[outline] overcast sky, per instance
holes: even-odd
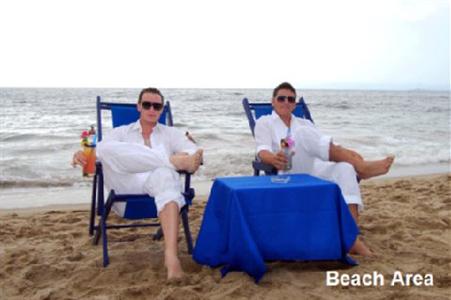
[[[13,0],[0,2],[0,87],[133,87],[156,86],[162,88],[272,88],[282,81],[288,81],[301,88],[449,89],[450,81],[450,6],[448,0],[292,0],[256,1],[236,0],[220,1],[196,0],[166,1],[136,0],[127,1],[65,0]]]

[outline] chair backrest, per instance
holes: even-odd
[[[246,97],[242,101],[243,107],[247,116],[250,128],[254,137],[254,132],[255,124],[256,120],[262,116],[271,114],[273,109],[271,103],[251,103]],[[302,96],[297,103],[294,111],[293,112],[294,115],[301,118],[307,119],[313,122],[310,112]]]
[[[112,124],[113,128],[116,127],[129,124],[139,119],[140,114],[137,109],[136,103],[122,103],[102,102],[100,96],[97,96],[97,131],[98,141],[102,141],[102,110],[110,110],[112,118]],[[173,126],[173,122],[171,109],[169,101],[165,101],[164,107],[158,122],[169,126]]]

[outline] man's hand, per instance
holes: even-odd
[[[272,157],[271,163],[276,169],[281,170],[285,170],[288,162],[287,158],[283,152],[284,151],[280,151],[274,154],[273,155],[273,159]]]
[[[77,165],[83,166],[86,165],[87,161],[86,155],[85,155],[83,151],[80,150],[80,151],[75,152],[73,156],[72,165],[74,167]]]
[[[272,165],[274,167],[278,170],[285,170],[286,166],[288,162],[287,158],[283,152],[284,151],[280,151],[276,153],[273,153],[267,150],[261,150],[258,154],[262,162]]]

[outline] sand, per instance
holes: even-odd
[[[361,216],[360,222],[363,239],[377,255],[374,259],[357,257],[360,264],[350,269],[338,262],[268,262],[269,270],[258,285],[247,274],[234,272],[221,279],[219,270],[197,265],[187,253],[183,235],[180,235],[180,254],[183,266],[190,278],[181,283],[167,283],[163,260],[163,241],[153,242],[150,233],[153,229],[111,231],[110,258],[112,263],[106,268],[102,267],[102,246],[93,246],[87,232],[88,206],[51,209],[22,210],[15,213],[4,212],[0,216],[0,299],[225,299],[348,299],[352,297],[356,299],[451,299],[451,240],[450,223],[451,201],[450,190],[451,174],[414,177],[366,181],[361,184],[366,209]],[[336,270],[341,274],[359,274],[379,272],[386,278],[384,286],[368,287],[360,286],[336,287],[326,286],[326,271]],[[433,274],[433,286],[391,286],[390,281],[396,269],[405,273]],[[197,198],[190,215],[193,237],[197,236],[205,204],[205,198]]]

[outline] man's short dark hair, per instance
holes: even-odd
[[[275,97],[277,95],[278,91],[282,89],[286,89],[292,91],[296,97],[296,91],[293,86],[289,83],[288,82],[284,82],[280,84],[273,90],[273,97]]]
[[[160,96],[162,100],[162,103],[164,103],[164,97],[158,89],[156,88],[149,87],[142,90],[139,95],[138,102],[139,103],[141,103],[143,94],[147,93],[156,94]]]

